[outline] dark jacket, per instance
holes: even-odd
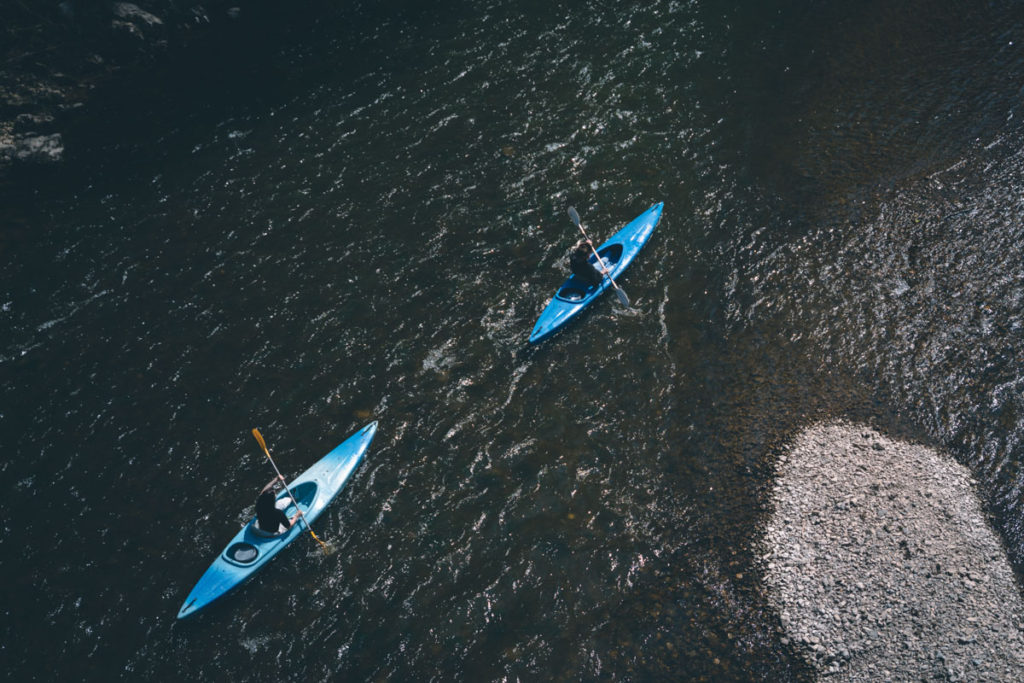
[[[260,529],[272,533],[279,533],[281,525],[288,529],[290,524],[290,520],[284,512],[276,507],[276,498],[273,491],[263,491],[257,500],[256,509],[257,522]]]
[[[603,274],[589,259],[593,253],[591,246],[585,241],[580,241],[574,248],[569,258],[569,263],[571,272],[592,286],[598,286],[604,278]]]

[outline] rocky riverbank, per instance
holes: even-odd
[[[823,677],[855,681],[913,680],[1009,681],[1024,678],[1024,604],[1005,552],[983,513],[967,470],[948,456],[919,445],[893,441],[868,428],[838,422],[814,426],[802,432],[780,460],[767,532],[765,558],[769,595],[787,635]]]

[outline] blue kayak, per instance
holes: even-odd
[[[301,519],[286,532],[279,534],[270,534],[258,528],[255,517],[238,532],[198,581],[178,612],[178,620],[193,615],[246,580],[262,568],[283,548],[298,537],[309,533]],[[376,433],[377,422],[372,422],[351,436],[290,483],[289,487],[309,523],[313,522],[342,489],[363,458]],[[284,511],[289,517],[295,513],[294,502],[290,500]],[[277,500],[290,498],[283,490]]]
[[[549,337],[570,321],[602,294],[611,284],[606,276],[598,286],[591,285],[573,274],[562,285],[539,317],[529,338],[529,343],[537,343]],[[597,249],[607,270],[613,279],[617,278],[629,265],[650,237],[659,221],[663,207],[663,202],[659,202],[627,224]],[[591,254],[590,262],[596,265],[596,257]]]

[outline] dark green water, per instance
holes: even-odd
[[[464,680],[609,679],[806,680],[809,674],[786,646],[762,593],[757,545],[777,451],[797,429],[820,416],[845,416],[946,447],[968,465],[1018,568],[1024,559],[1022,375],[1024,173],[1019,84],[1024,81],[1024,11],[1018,2],[909,4],[804,2],[490,3],[351,5],[297,31],[234,37],[100,95],[70,137],[72,157],[63,171],[25,178],[8,189],[0,234],[0,437],[5,511],[0,539],[4,658],[11,678],[48,679]],[[298,541],[248,584],[190,622],[173,619],[190,586],[243,522],[270,471],[249,432],[258,425],[286,473],[297,474],[371,418],[381,427],[365,464],[316,526],[340,551],[323,557],[309,538]],[[535,349],[525,345],[535,319],[564,276],[566,252],[576,236],[564,208],[573,203],[601,239],[658,200],[666,203],[661,226],[621,283],[637,306],[624,312],[608,297],[572,327]]]

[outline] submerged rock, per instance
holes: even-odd
[[[966,680],[1021,680],[1024,676],[1024,606],[1005,552],[982,511],[968,471],[947,456],[922,446],[893,441],[871,430],[840,423],[816,425],[799,434],[781,463],[772,497],[774,510],[766,534],[765,564],[769,598],[780,615],[783,627],[820,675],[839,680],[925,680],[960,677]]]
[[[113,4],[112,11],[114,18],[111,22],[111,28],[114,33],[122,42],[122,48],[128,43],[134,43],[138,45],[153,44],[162,46],[166,44],[163,28],[164,24],[163,20],[131,3],[123,2],[118,2]]]
[[[38,163],[47,164],[62,161],[64,149],[61,135],[56,133],[48,135],[30,135],[16,139],[13,144],[12,149],[8,150],[13,159],[21,162]],[[0,157],[4,156],[0,150]]]
[[[120,19],[139,25],[152,26],[163,25],[163,21],[158,17],[140,8],[136,4],[125,2],[115,2],[112,7],[113,14]]]
[[[38,134],[53,126],[55,120],[52,114],[44,112],[38,113],[23,113],[16,116],[13,123],[13,132],[16,133],[28,134],[33,133]]]

